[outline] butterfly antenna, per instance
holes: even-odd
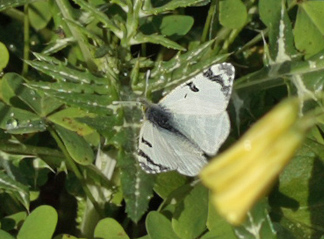
[[[112,105],[117,105],[115,106],[121,105],[131,107],[139,107],[137,106],[142,104],[142,103],[138,101],[114,101],[113,100]]]
[[[148,82],[151,72],[149,69],[146,74],[145,85],[144,97],[147,98],[147,92],[148,86]]]

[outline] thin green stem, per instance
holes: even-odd
[[[29,23],[28,12],[29,6],[27,3],[24,7],[24,47],[23,58],[24,60],[23,64],[22,75],[26,75],[28,71],[28,63],[27,65],[26,61],[29,60],[29,54],[30,50],[29,43],[30,39],[29,38],[30,33],[29,28]]]
[[[14,8],[11,8],[4,10],[2,13],[10,17],[11,18],[16,20],[22,23],[24,22],[24,17],[25,17],[23,12],[18,10]]]
[[[59,151],[54,149],[42,147],[39,147],[31,145],[16,144],[12,143],[8,143],[2,142],[0,141],[1,142],[0,146],[0,150],[9,153],[21,154],[26,155],[35,155],[48,156],[57,157],[61,158],[64,157],[62,153]]]
[[[235,56],[236,54],[237,56],[244,51],[251,48],[253,46],[257,43],[262,40],[262,34],[260,33],[257,35],[243,46],[243,47],[239,49],[235,52]],[[268,29],[265,29],[263,32],[264,37],[266,37],[268,34]]]
[[[205,25],[203,31],[201,39],[201,43],[203,43],[207,41],[208,40],[210,40],[214,37],[211,35],[209,33],[212,31],[211,26],[212,26],[212,22],[215,17],[216,13],[218,0],[212,0],[208,13],[208,14]],[[208,37],[208,33],[209,35],[209,37]],[[208,38],[207,40],[207,36]]]
[[[219,53],[221,54],[223,53],[227,53],[228,51],[228,49],[231,44],[236,38],[239,33],[240,33],[241,29],[232,29],[229,33],[227,37],[225,38],[223,43],[222,48]]]

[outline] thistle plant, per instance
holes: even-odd
[[[160,1],[156,0],[66,1],[0,0],[0,67],[2,72],[0,82],[0,238],[40,239],[73,237],[78,238],[296,238],[320,238],[323,233],[323,185],[322,181],[323,163],[323,134],[322,117],[324,53],[322,12],[324,5],[322,1],[232,0],[182,0]],[[267,180],[251,183],[266,189],[259,195],[254,187],[247,186],[247,195],[258,194],[246,207],[235,198],[238,208],[244,208],[245,221],[226,221],[226,208],[214,208],[215,197],[209,200],[208,186],[213,194],[218,186],[208,174],[208,167],[214,170],[218,157],[202,171],[201,178],[204,184],[194,178],[189,178],[174,172],[150,175],[141,170],[136,159],[137,141],[143,113],[138,99],[145,98],[155,102],[176,86],[214,64],[228,60],[235,66],[237,74],[229,110],[232,126],[231,134],[221,151],[235,149],[234,143],[260,118],[279,102],[287,98],[294,98],[294,120],[301,122],[311,118],[312,125],[300,133],[301,139],[292,151],[283,141],[279,148],[286,153],[285,161]],[[268,131],[258,137],[258,143],[267,142],[268,134],[277,122],[266,121]],[[234,159],[228,166],[235,168],[235,163],[251,157],[247,154]],[[257,168],[263,161],[258,159],[262,154],[249,162]],[[282,119],[287,125],[292,116]],[[274,158],[271,153],[261,159]],[[229,185],[222,183],[221,187],[227,190]],[[244,172],[244,167],[239,167],[239,172]]]

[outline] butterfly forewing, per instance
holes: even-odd
[[[201,114],[216,114],[219,112],[223,112],[227,107],[231,95],[234,77],[234,68],[229,62],[215,65],[199,74],[198,75],[177,87],[173,90],[160,101],[159,104],[164,106],[173,113],[183,114],[192,114],[196,115]]]
[[[176,128],[190,140],[196,144],[208,155],[214,155],[228,136],[230,129],[230,122],[226,110],[232,89],[234,77],[234,67],[230,64],[224,63],[215,65],[201,73],[192,79],[177,87],[169,94],[162,99],[159,103],[172,113],[172,124]]]

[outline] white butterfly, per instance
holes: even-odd
[[[226,110],[230,97],[232,89],[235,69],[230,63],[220,63],[212,66],[176,88],[168,94],[156,104],[150,104],[145,111],[145,119],[141,129],[139,137],[138,156],[139,163],[143,170],[149,173],[157,173],[175,170],[184,175],[193,176],[197,175],[201,169],[207,162],[206,155],[215,155],[222,144],[228,136],[230,129],[230,122],[228,114]]]

